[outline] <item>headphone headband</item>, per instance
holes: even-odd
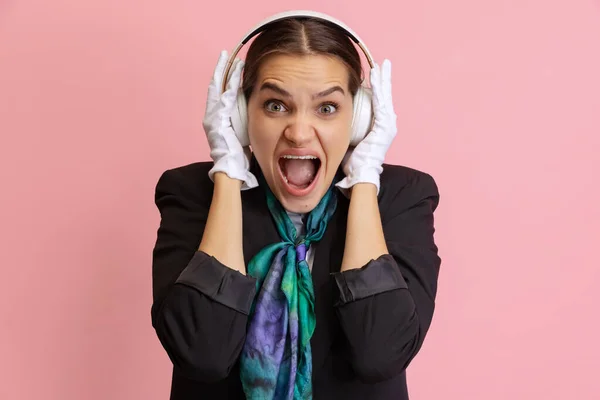
[[[222,91],[225,91],[231,67],[237,55],[242,47],[252,38],[267,28],[269,24],[282,20],[290,18],[305,17],[313,18],[325,21],[333,24],[344,31],[349,38],[358,45],[364,54],[371,68],[374,68],[374,61],[369,51],[357,34],[342,22],[326,14],[314,11],[302,10],[297,10],[293,11],[287,11],[276,14],[264,20],[255,26],[245,35],[243,39],[236,47],[229,58],[225,69],[223,83]]]

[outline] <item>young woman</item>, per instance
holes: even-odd
[[[276,21],[259,34],[249,48],[245,62],[236,59],[226,86],[223,82],[228,56],[222,52],[209,87],[204,125],[214,162],[201,162],[168,170],[160,177],[156,190],[156,204],[162,216],[153,257],[153,290],[152,323],[174,366],[171,399],[408,399],[405,369],[421,348],[433,316],[440,258],[434,239],[434,212],[440,199],[436,183],[429,174],[403,166],[383,164],[385,153],[398,132],[391,96],[391,66],[388,60],[370,70],[374,124],[358,146],[350,146],[354,97],[361,84],[361,61],[356,49],[344,30],[321,19],[296,17]],[[247,132],[252,152],[242,145],[231,124],[240,83],[247,102]]]

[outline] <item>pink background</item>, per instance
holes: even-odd
[[[154,185],[163,169],[209,158],[201,126],[206,88],[220,49],[232,49],[245,31],[272,12],[304,7],[332,14],[348,23],[364,38],[377,60],[391,58],[394,68],[394,93],[400,133],[389,154],[389,161],[428,171],[437,179],[442,195],[436,235],[443,261],[436,317],[423,349],[408,371],[413,400],[600,399],[599,247],[600,43],[600,2],[591,0],[447,1],[370,1],[366,3],[339,1],[250,1],[238,2],[82,0],[0,1],[0,154],[1,201],[0,399],[168,399],[171,366],[150,325],[151,252],[160,218],[153,204]]]

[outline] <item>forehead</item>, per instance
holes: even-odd
[[[288,55],[276,54],[266,58],[261,65],[258,71],[258,82],[261,83],[265,81],[272,80],[291,85],[319,86],[325,84],[330,84],[335,83],[344,87],[347,87],[349,79],[349,73],[345,64],[335,57],[322,55]]]

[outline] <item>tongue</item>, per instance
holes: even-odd
[[[296,186],[305,186],[309,184],[313,178],[315,174],[315,165],[313,161],[306,159],[287,159],[285,162],[285,169],[284,171],[289,183],[290,183]]]

